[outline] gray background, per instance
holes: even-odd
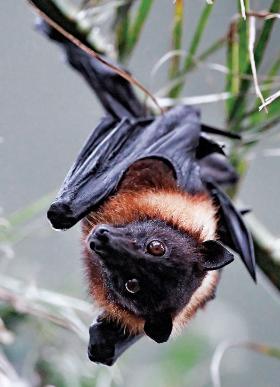
[[[0,146],[0,203],[5,215],[22,208],[49,192],[55,192],[85,139],[102,115],[101,109],[92,93],[78,76],[64,64],[60,50],[33,30],[34,15],[23,0],[2,0],[0,4],[0,132],[3,142]],[[248,339],[280,346],[279,327],[280,309],[279,300],[259,275],[259,286],[254,285],[238,258],[224,271],[216,300],[209,305],[205,312],[201,312],[185,332],[206,337],[208,344],[204,354],[206,378],[213,348],[224,339]],[[27,281],[35,281],[42,286],[86,298],[86,287],[83,281],[83,271],[80,259],[79,226],[65,233],[57,233],[51,229],[43,216],[36,233],[16,246],[16,259],[7,265],[6,271]],[[252,164],[241,190],[241,200],[253,208],[255,213],[275,234],[279,236],[279,158],[265,158],[262,150],[279,146],[279,137],[275,129],[259,146],[257,152],[251,155]],[[149,87],[151,83],[150,72],[157,59],[169,50],[170,17],[172,10],[172,0],[157,0],[138,47],[129,66],[136,77]],[[280,374],[279,363],[275,360],[241,350],[232,350],[223,361],[224,386],[280,386]],[[147,340],[135,345],[119,364],[125,376],[125,385],[152,386],[160,385],[160,381],[152,379],[158,356],[166,350],[166,345],[158,346]],[[202,69],[188,77],[184,95],[190,96],[223,91],[223,75]],[[202,48],[226,31],[226,27],[230,18],[236,11],[236,1],[221,1],[215,6],[207,33],[203,41]],[[224,126],[223,103],[202,105],[202,120],[219,127]],[[205,0],[188,0],[186,10],[185,47],[189,40],[188,30],[192,31],[197,19],[198,11]],[[264,65],[264,69],[279,49],[279,40],[274,38]],[[153,83],[154,91],[164,84],[163,70]],[[252,8],[259,9],[267,8],[269,1],[252,1]],[[224,52],[220,51],[211,61],[224,63]],[[198,386],[200,377],[198,369],[193,376],[193,386]],[[187,385],[183,379],[180,385]],[[279,24],[277,30],[279,38]]]

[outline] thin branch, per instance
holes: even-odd
[[[280,265],[280,236],[278,237],[273,236],[269,230],[259,221],[255,215],[251,214],[246,217],[246,222],[253,236],[255,241],[257,241],[259,245],[266,251],[269,256],[276,264]]]
[[[253,16],[259,18],[269,20],[267,19],[280,18],[280,14],[278,13],[273,13],[266,11],[262,11],[256,12],[258,11],[250,11],[252,10],[246,12],[247,17],[248,16]]]
[[[151,77],[154,77],[163,65],[167,62],[175,57],[182,57],[187,53],[185,52],[187,51],[179,49],[181,50],[174,50],[170,51],[165,54],[156,62],[151,71]],[[178,77],[174,80],[178,81],[179,77]]]
[[[88,329],[76,313],[76,311],[81,311],[92,317],[92,307],[84,301],[54,292],[43,289],[39,289],[33,286],[25,288],[21,282],[13,278],[1,275],[0,278],[0,301],[10,304],[13,309],[20,313],[29,314],[51,322],[57,325],[67,329],[75,333],[82,340],[86,343]]]
[[[25,294],[25,295],[29,300],[38,301],[64,308],[71,308],[89,315],[91,315],[92,311],[92,306],[85,301],[81,300],[77,298],[66,295],[34,286],[27,286],[21,281],[17,279],[4,275],[0,275],[0,286],[10,290],[15,293]]]
[[[222,93],[211,94],[196,96],[189,97],[175,98],[158,98],[158,102],[162,108],[170,107],[175,106],[179,104],[196,105],[200,104],[213,103],[226,100],[233,97],[231,93],[225,92],[220,92]]]
[[[273,28],[275,20],[276,19],[264,20],[263,26],[258,37],[255,50],[255,63],[257,70],[259,67],[264,57]],[[241,93],[235,100],[233,105],[228,115],[228,120],[230,124],[234,124],[234,122],[238,120],[243,115],[244,111],[244,104],[246,100],[247,93],[252,83],[248,80],[244,80],[241,82],[240,89]],[[269,10],[270,13],[278,13],[280,10],[280,4],[279,0],[273,0]],[[246,64],[244,72],[250,75],[251,71],[251,63]]]
[[[222,387],[220,373],[221,363],[223,359],[225,354],[229,349],[236,348],[244,348],[256,352],[260,353],[264,355],[274,357],[280,360],[280,350],[277,348],[268,346],[268,345],[251,342],[241,341],[240,342],[236,341],[225,341],[220,344],[216,349],[212,358],[210,369],[212,382],[214,387]]]
[[[260,111],[264,108],[265,108],[275,100],[280,97],[280,90],[278,91],[269,97],[265,99],[265,100],[262,105],[259,106],[259,111]]]
[[[144,86],[135,78],[120,68],[116,66],[109,62],[101,56],[98,53],[78,39],[72,34],[68,32],[63,28],[55,21],[43,11],[35,4],[34,0],[26,0],[32,7],[39,16],[43,19],[52,27],[56,30],[67,39],[89,55],[105,65],[112,70],[117,74],[129,82],[133,84],[139,88],[144,94],[150,98],[160,111],[163,115],[163,112],[161,108],[158,104],[156,98],[150,93],[148,89]]]
[[[180,104],[199,105],[197,104],[213,103],[230,99],[240,95],[241,94],[235,95],[229,92],[224,92],[218,93],[208,94],[197,96],[177,98],[160,97],[160,95],[163,95],[165,90],[170,87],[170,83],[167,86],[160,90],[156,92],[158,102],[162,108],[170,107],[175,106]],[[271,86],[266,84],[262,88],[262,90],[265,90]],[[255,90],[249,90],[249,94],[255,94]]]
[[[256,32],[255,23],[255,17],[251,16],[249,19],[249,40],[248,45],[249,55],[251,67],[256,94],[260,99],[262,102],[262,104],[265,104],[265,102],[258,83],[257,73],[255,60],[254,53],[254,48]],[[267,112],[265,105],[264,105],[266,112]]]
[[[255,249],[256,261],[259,267],[269,280],[272,285],[280,292],[280,238],[273,235],[271,233],[252,213],[246,217],[246,223],[252,235]]]
[[[243,19],[246,20],[246,11],[245,7],[244,0],[240,0],[240,4],[241,14]]]

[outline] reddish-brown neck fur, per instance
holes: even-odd
[[[90,292],[98,305],[106,311],[109,316],[118,320],[135,333],[143,330],[143,321],[131,313],[122,309],[117,305],[112,305],[108,299],[106,289],[103,282],[102,273],[98,259],[87,248],[86,241],[93,228],[98,224],[126,224],[138,220],[149,218],[162,220],[192,235],[199,241],[215,238],[216,220],[214,207],[209,197],[204,194],[193,196],[181,191],[177,186],[173,172],[169,166],[161,160],[153,159],[146,159],[137,162],[129,168],[121,182],[116,193],[109,198],[97,211],[90,214],[83,221],[82,226],[85,261],[90,288]],[[198,289],[196,298],[188,304],[188,309],[184,309],[176,319],[178,323],[175,330],[191,317],[198,308],[202,307],[213,294],[217,280],[217,274],[211,274],[214,280],[207,283],[207,291],[204,295],[204,290]]]

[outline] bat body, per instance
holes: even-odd
[[[90,328],[89,357],[92,361],[111,365],[132,344],[145,334],[158,343],[167,341],[171,334],[178,332],[195,314],[197,310],[214,297],[222,267],[232,262],[233,256],[223,245],[228,246],[239,254],[251,275],[255,279],[255,263],[252,241],[240,214],[220,187],[237,181],[237,176],[218,143],[210,138],[209,133],[235,138],[236,136],[201,124],[198,110],[187,106],[176,107],[159,116],[155,116],[145,110],[128,83],[105,66],[89,56],[44,23],[40,27],[49,38],[56,41],[63,47],[69,64],[80,73],[97,95],[107,114],[91,134],[67,175],[55,201],[49,208],[48,217],[54,228],[67,229],[82,220],[82,241],[90,294],[102,311],[97,320]]]
[[[117,341],[110,344],[106,341],[106,351],[95,331],[111,322],[111,332],[114,321],[116,329],[129,332],[131,344],[144,333],[159,343],[167,340],[172,332],[178,332],[206,302],[213,298],[219,277],[218,269],[232,261],[234,257],[215,241],[217,224],[215,204],[208,194],[192,195],[178,189],[172,170],[162,160],[146,159],[137,162],[129,168],[115,193],[95,212],[90,213],[82,222],[85,261],[90,285],[90,292],[103,311],[103,325],[99,322],[92,327],[91,342],[89,349],[89,357],[94,361],[100,361],[111,364],[116,357],[115,346],[125,343],[126,347],[129,339],[117,337]],[[113,354],[104,360],[103,356],[110,347]]]

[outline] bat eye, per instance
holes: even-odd
[[[157,256],[162,256],[165,254],[166,250],[165,246],[161,241],[157,240],[152,240],[147,246],[147,252],[152,255]]]
[[[132,280],[128,280],[125,284],[125,287],[128,292],[131,293],[135,294],[136,293],[140,290],[140,286],[138,280],[136,279],[130,279]]]

